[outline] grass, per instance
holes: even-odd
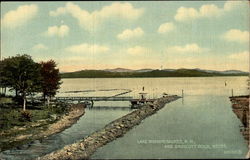
[[[0,100],[0,104],[8,104],[13,103],[13,102],[12,98],[8,97],[1,97]]]
[[[23,112],[22,105],[18,103],[14,97],[0,97],[0,115],[1,113],[0,120],[0,150],[4,150],[12,148],[12,147],[21,145],[32,141],[32,135],[36,135],[44,130],[52,123],[56,122],[61,116],[69,111],[68,105],[64,103],[54,103],[48,106],[47,106],[42,103],[27,103],[26,111]],[[31,134],[31,137],[27,137],[18,141],[16,138],[22,136],[27,136]]]
[[[16,126],[18,127],[28,125],[33,122],[39,121],[40,120],[53,119],[58,116],[66,112],[67,112],[67,106],[64,104],[55,104],[47,106],[46,106],[42,104],[37,105],[27,104],[27,110],[23,112],[22,106],[17,104],[13,101],[11,97],[1,97],[0,100],[0,114],[1,112],[0,121],[0,131],[2,131],[7,130]]]

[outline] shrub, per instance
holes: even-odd
[[[47,106],[44,108],[50,112],[50,113],[61,114],[67,112],[68,112],[68,106],[66,104],[62,103],[58,103],[56,104]]]
[[[21,111],[21,116],[19,120],[22,121],[31,121],[32,115],[30,111],[24,110],[26,111]]]

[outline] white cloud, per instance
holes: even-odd
[[[67,35],[68,35],[70,29],[69,28],[67,25],[63,25],[59,26],[52,26],[48,27],[48,30],[46,31],[46,35],[51,37],[54,36],[63,37]]]
[[[57,8],[55,11],[51,11],[50,10],[49,15],[54,17],[68,13],[67,12],[67,11],[65,7],[61,7]]]
[[[199,53],[204,51],[207,49],[199,47],[200,46],[195,43],[192,44],[187,44],[184,46],[176,46],[168,47],[166,51],[169,53]]]
[[[229,11],[237,8],[243,5],[248,5],[248,2],[247,1],[243,1],[233,0],[235,1],[231,0],[232,1],[229,0],[227,1],[226,1],[224,5],[224,9],[225,11]]]
[[[237,8],[240,6],[245,5],[243,1],[227,1],[222,8],[220,8],[217,6],[213,4],[209,4],[203,5],[198,9],[192,8],[181,7],[177,9],[177,12],[175,16],[175,20],[178,21],[187,21],[201,18],[218,17],[226,13],[227,12]]]
[[[196,9],[192,8],[180,7],[179,9],[178,7],[177,14],[175,16],[175,20],[180,21],[184,21],[198,18],[200,17],[199,13]]]
[[[171,31],[175,29],[175,25],[173,23],[169,22],[167,23],[161,24],[158,29],[158,33],[166,33]]]
[[[21,26],[25,24],[30,20],[36,16],[38,11],[38,9],[37,5],[32,4],[30,5],[23,5],[19,6],[16,10],[12,10],[6,13],[1,20],[1,23],[4,27],[13,29],[19,26]]]
[[[107,46],[92,44],[94,45],[86,43],[83,43],[78,45],[73,45],[66,48],[65,50],[69,52],[76,53],[103,53],[109,51],[109,48]]]
[[[141,16],[143,14],[144,10],[145,9],[139,8],[134,8],[130,3],[126,2],[123,3],[119,2],[115,2],[110,5],[106,6],[105,6],[99,10],[96,10],[92,12],[89,12],[80,8],[79,6],[71,2],[67,2],[65,7],[61,7],[54,11],[50,11],[50,16],[57,16],[68,13],[73,17],[77,19],[80,26],[89,31],[91,31],[94,29],[101,23],[105,20],[111,18],[120,18],[130,20],[134,20]]]
[[[242,52],[236,53],[229,55],[229,58],[234,60],[247,61],[249,60],[249,52],[248,51],[244,51]]]
[[[49,48],[43,44],[40,43],[35,45],[32,47],[32,49],[37,51],[38,50],[47,50]]]
[[[133,38],[141,37],[144,33],[144,31],[139,27],[136,28],[131,30],[129,29],[124,30],[123,32],[117,35],[117,39],[118,38],[122,40],[127,40]]]
[[[149,49],[139,46],[134,46],[136,47],[129,48],[127,49],[127,53],[133,55],[138,55],[147,53],[149,50]]]
[[[232,29],[228,31],[222,35],[223,38],[228,41],[241,42],[241,43],[248,42],[249,42],[249,31],[243,31],[236,29]]]
[[[200,16],[203,17],[214,17],[219,16],[221,15],[223,10],[218,7],[217,6],[213,4],[208,4],[210,5],[202,5],[199,10]]]

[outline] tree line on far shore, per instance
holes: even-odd
[[[42,93],[44,101],[50,101],[51,97],[55,96],[57,91],[60,87],[61,81],[59,70],[55,61],[51,60],[45,62],[43,61],[39,63],[35,62],[29,55],[26,54],[22,55],[18,55],[11,57],[6,58],[0,61],[0,88],[5,91],[1,94],[6,95],[6,88],[10,89],[10,90],[15,92],[15,97],[21,97],[23,102],[23,110],[26,110],[26,105],[27,99],[26,97],[30,95],[34,95],[38,93]]]

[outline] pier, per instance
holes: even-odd
[[[92,108],[94,104],[94,101],[129,101],[131,104],[131,108],[137,108],[139,105],[144,104],[149,102],[153,102],[156,100],[154,99],[148,99],[144,98],[140,99],[135,99],[132,97],[127,96],[125,97],[103,97],[99,96],[101,97],[55,97],[54,100],[61,102],[65,102],[78,101],[78,103],[84,102],[85,103],[90,103]]]

